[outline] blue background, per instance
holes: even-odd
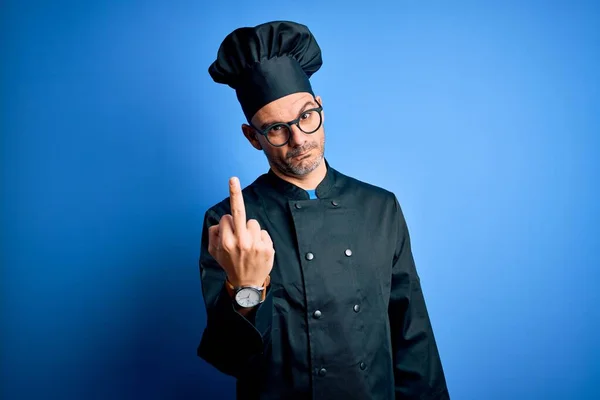
[[[98,2],[3,2],[1,16],[1,160],[2,164],[1,393],[2,399],[233,399],[233,380],[217,372],[194,354],[205,323],[197,263],[203,211],[227,195],[227,178],[237,174],[245,186],[269,168],[263,154],[253,149],[240,133],[243,116],[232,89],[213,83],[207,72],[223,37],[238,26],[250,26],[274,19],[292,19],[309,25],[323,50],[324,65],[311,81],[325,103],[327,160],[341,172],[394,191],[403,205],[413,240],[413,248],[453,399],[600,399],[599,294],[600,238],[598,196],[600,177],[600,7],[592,2],[433,2],[429,1],[309,2]]]

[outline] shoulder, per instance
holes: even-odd
[[[343,191],[348,197],[353,199],[354,207],[361,210],[365,216],[369,216],[375,221],[380,221],[384,220],[395,221],[393,228],[403,236],[407,234],[408,227],[405,215],[397,195],[392,191],[341,173],[336,171],[339,176],[338,180],[339,184]]]
[[[360,200],[376,200],[393,203],[397,201],[396,195],[388,189],[367,182],[345,174],[339,171],[335,170],[336,178],[336,184],[342,192],[352,193],[362,199]]]
[[[340,190],[340,195],[352,199],[353,205],[367,215],[379,218],[389,218],[401,222],[402,225],[406,224],[405,217],[399,200],[397,195],[389,189],[369,183],[351,176],[335,171],[336,175],[336,185]]]

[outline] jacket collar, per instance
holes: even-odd
[[[299,200],[309,200],[309,195],[307,191],[291,183],[284,180],[275,174],[271,167],[268,172],[264,176],[264,181],[266,185],[270,186],[280,194],[290,199]],[[332,193],[332,189],[334,188],[338,175],[337,171],[329,166],[328,160],[324,158],[327,172],[323,180],[319,184],[316,189],[317,198],[325,198]]]

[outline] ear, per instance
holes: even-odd
[[[242,131],[244,135],[254,148],[258,150],[262,150],[263,149],[258,137],[260,134],[253,128],[247,124],[243,124],[242,127]]]
[[[322,106],[323,106],[323,102],[321,97],[319,96],[315,96],[316,101]],[[322,122],[323,124],[325,120],[325,114],[324,110],[321,110]]]

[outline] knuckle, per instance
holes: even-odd
[[[253,246],[253,245],[252,241],[248,240],[240,240],[238,243],[238,247],[241,251],[248,252],[252,250]]]
[[[251,229],[252,228],[256,228],[260,229],[260,225],[258,221],[255,219],[249,219],[247,222],[247,228]]]
[[[234,237],[228,236],[222,238],[221,247],[228,252],[232,250],[236,247],[236,242]]]

